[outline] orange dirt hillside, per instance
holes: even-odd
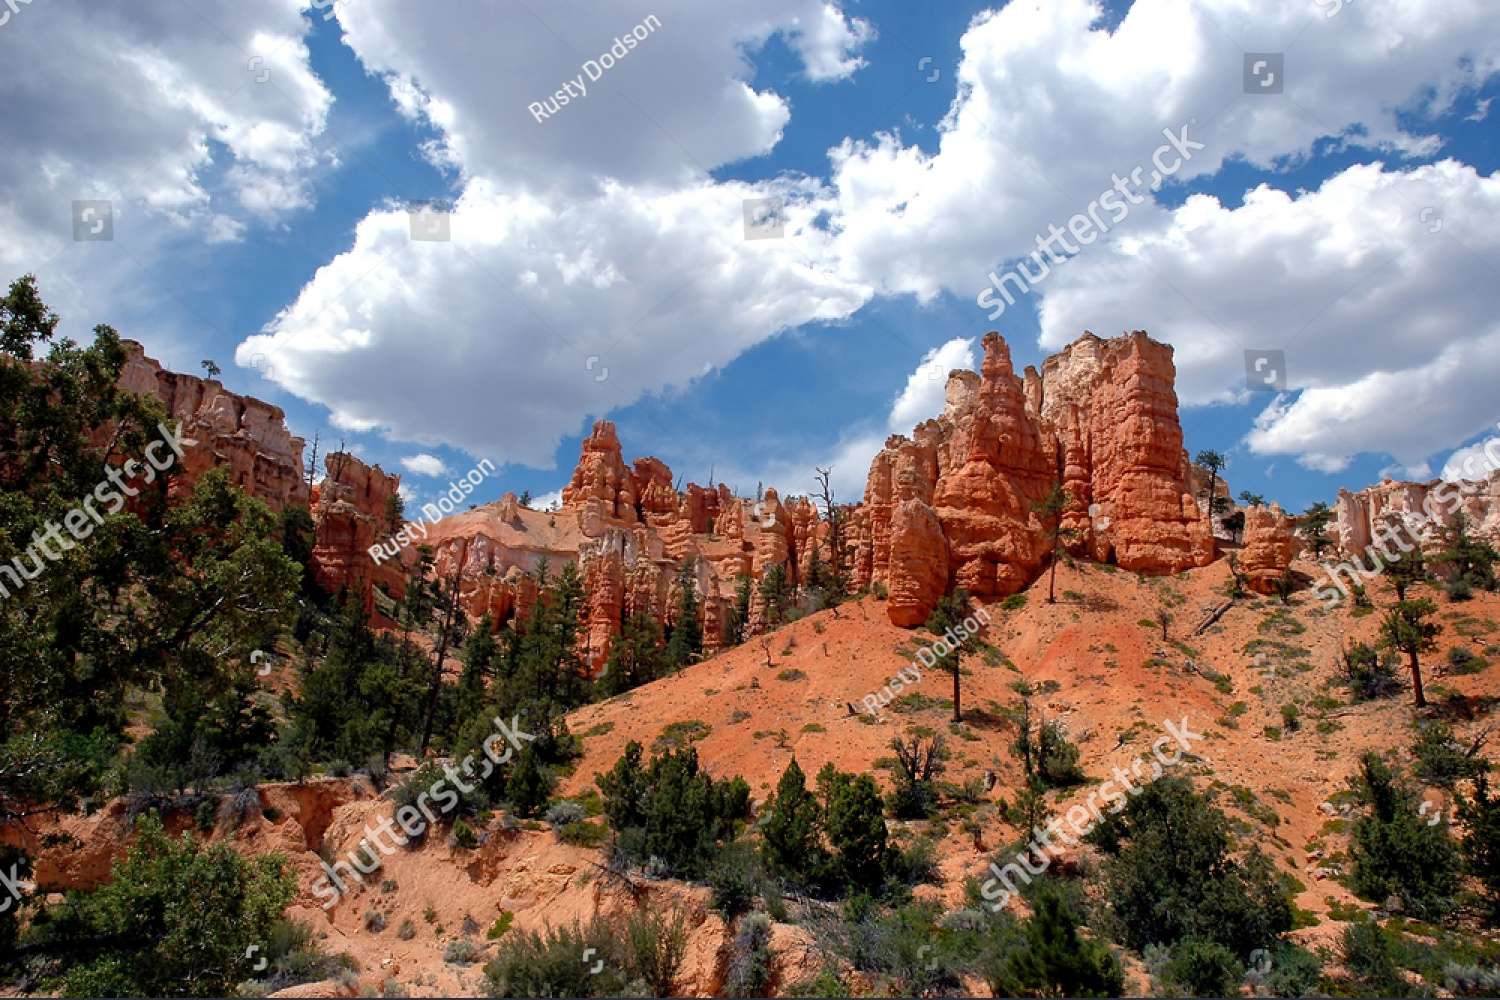
[[[944,799],[943,819],[891,826],[898,837],[932,835],[945,883],[917,893],[962,907],[964,881],[980,874],[993,853],[1020,833],[1000,818],[995,804],[1015,797],[1020,772],[1008,749],[1016,730],[1002,712],[1016,701],[1015,682],[1027,681],[1045,718],[1060,720],[1079,749],[1089,783],[1051,797],[1059,816],[1119,767],[1147,754],[1165,719],[1182,720],[1205,738],[1178,770],[1219,791],[1219,804],[1238,820],[1243,842],[1257,842],[1303,886],[1296,901],[1317,922],[1298,933],[1312,943],[1330,942],[1345,926],[1330,915],[1330,902],[1368,909],[1340,884],[1347,833],[1341,789],[1365,749],[1406,751],[1414,737],[1410,695],[1352,706],[1343,687],[1331,686],[1339,643],[1372,637],[1393,595],[1383,581],[1369,587],[1377,612],[1328,611],[1305,589],[1285,609],[1275,598],[1242,598],[1201,636],[1190,633],[1224,598],[1228,570],[1223,561],[1173,577],[1143,577],[1090,563],[1059,566],[1056,605],[1046,603],[1046,578],[1030,586],[1020,609],[987,604],[989,653],[964,659],[962,726],[950,726],[951,676],[931,670],[875,717],[849,715],[911,661],[928,633],[893,627],[880,600],[868,598],[810,616],[622,696],[578,710],[568,718],[585,754],[555,792],[560,798],[587,792],[633,738],[649,749],[662,737],[693,742],[706,769],[719,776],[743,775],[761,806],[794,752],[809,775],[828,762],[848,771],[874,770],[888,788],[889,740],[917,726],[943,733],[953,756],[944,778],[958,785],[996,775],[977,808]],[[498,815],[474,826],[481,845],[463,850],[440,829],[418,849],[397,851],[329,913],[311,891],[323,858],[342,858],[394,807],[362,777],[260,787],[258,805],[234,831],[213,833],[248,854],[283,852],[296,875],[300,894],[288,914],[310,924],[328,954],[348,953],[360,966],[353,989],[379,989],[391,979],[416,997],[480,991],[482,963],[496,953],[485,933],[503,917],[517,930],[535,930],[651,902],[680,904],[689,915],[690,943],[680,988],[695,996],[720,989],[728,931],[702,888],[632,873],[642,898],[603,871],[604,851],[562,844],[545,824],[515,824]],[[1494,662],[1500,637],[1500,595],[1480,593],[1469,603],[1438,602],[1444,632],[1427,660],[1428,696],[1465,740],[1483,725],[1468,718],[1500,693],[1495,664],[1463,677],[1444,674],[1448,649],[1460,644]],[[93,888],[129,842],[122,801],[94,813],[40,822],[32,843],[39,879],[56,888]],[[778,923],[773,936],[780,982],[816,974],[822,961],[806,927]],[[1300,705],[1297,731],[1282,731],[1281,705]],[[448,960],[457,940],[473,945],[472,963]],[[42,838],[60,832],[89,847],[82,852]],[[964,811],[979,822],[979,840],[953,820]],[[1160,608],[1172,614],[1166,642],[1153,618]],[[182,813],[168,823],[177,832],[193,822]]]
[[[1206,737],[1178,769],[1220,789],[1220,805],[1243,822],[1243,837],[1258,842],[1305,887],[1296,901],[1324,923],[1303,933],[1321,939],[1339,929],[1327,920],[1328,900],[1363,906],[1339,882],[1335,856],[1345,846],[1333,805],[1365,749],[1406,751],[1414,736],[1410,693],[1357,706],[1334,680],[1341,643],[1374,639],[1382,608],[1395,600],[1383,582],[1369,588],[1378,610],[1356,616],[1346,607],[1326,612],[1310,590],[1298,591],[1289,607],[1256,594],[1241,599],[1201,635],[1190,634],[1225,598],[1228,570],[1223,561],[1173,577],[1145,577],[1089,563],[1059,566],[1056,605],[1046,603],[1046,579],[1032,585],[1018,611],[987,604],[991,622],[984,637],[998,652],[965,658],[962,682],[963,725],[951,725],[951,675],[930,670],[873,718],[863,711],[863,699],[913,663],[915,651],[933,635],[890,626],[881,601],[871,598],[808,617],[670,677],[571,714],[568,725],[583,740],[584,756],[557,794],[585,793],[633,739],[647,748],[692,740],[704,767],[717,776],[742,775],[762,804],[794,753],[809,776],[828,762],[847,771],[874,770],[888,789],[889,740],[918,726],[942,733],[953,755],[944,778],[957,785],[995,773],[988,803],[1015,797],[1021,770],[1008,751],[1016,730],[1001,711],[1017,701],[1014,683],[1028,681],[1046,718],[1060,720],[1079,749],[1090,783],[1054,796],[1053,809],[1061,815],[1096,784],[1145,755],[1169,718]],[[1457,644],[1482,653],[1500,615],[1500,596],[1480,593],[1471,603],[1439,605],[1445,629],[1424,673],[1432,703],[1453,691],[1458,712],[1500,692],[1495,665],[1469,676],[1445,676],[1446,652]],[[982,851],[958,826],[936,826],[945,883],[939,894],[951,906],[961,905],[963,881],[983,870],[991,852],[1020,833],[983,807]],[[1298,729],[1285,732],[1282,705],[1298,705]],[[1172,615],[1166,642],[1153,618],[1161,607]],[[1454,721],[1461,738],[1472,725]]]

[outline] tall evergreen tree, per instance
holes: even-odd
[[[778,781],[776,793],[766,807],[766,817],[761,828],[764,856],[768,867],[773,871],[806,881],[814,877],[821,868],[819,858],[823,851],[820,834],[821,810],[815,797],[807,788],[805,775],[794,756]]]
[[[1419,547],[1413,546],[1411,551],[1403,553],[1387,567],[1386,574],[1396,590],[1398,603],[1406,601],[1408,590],[1416,584],[1427,582],[1427,573],[1422,552]]]
[[[1430,600],[1424,598],[1401,602],[1388,612],[1381,624],[1380,633],[1382,642],[1391,648],[1407,655],[1412,678],[1415,707],[1426,707],[1419,654],[1436,649],[1436,637],[1442,632],[1442,626],[1429,620],[1436,612],[1436,608]]]
[[[402,630],[398,654],[394,666],[394,675],[390,680],[390,687],[395,691],[418,681],[414,668],[417,651],[411,640],[412,632],[425,633],[436,613],[439,599],[437,588],[431,577],[433,554],[431,547],[424,544],[418,547],[416,560],[407,570],[402,599],[397,614]],[[387,763],[395,747],[398,727],[402,721],[402,714],[393,707],[388,716],[382,754]]]
[[[1227,463],[1222,454],[1212,450],[1201,450],[1196,455],[1193,462],[1201,468],[1206,469],[1210,472],[1210,480],[1205,492],[1205,504],[1211,518],[1228,507],[1228,498],[1218,496],[1219,473]]]
[[[1301,516],[1301,521],[1298,531],[1312,549],[1314,558],[1321,557],[1322,553],[1334,544],[1327,534],[1328,527],[1335,517],[1334,513],[1325,502],[1319,501],[1308,507]]]
[[[670,670],[676,671],[697,661],[703,651],[703,639],[696,588],[695,560],[691,557],[685,559],[677,575],[678,602],[675,619],[670,632],[665,651],[665,663]]]
[[[936,655],[935,666],[951,675],[953,687],[953,722],[962,722],[961,701],[961,656],[972,652],[978,645],[977,634],[967,632],[963,625],[969,615],[967,592],[960,588],[940,599],[925,625],[926,629],[934,635],[942,636],[946,634],[950,636],[947,652]]]
[[[1062,527],[1062,515],[1071,502],[1071,496],[1060,482],[1055,482],[1045,497],[1033,506],[1032,510],[1038,513],[1049,526],[1050,548],[1050,562],[1048,603],[1056,603],[1055,590],[1055,574],[1062,540],[1066,533]]]
[[[726,623],[726,639],[732,645],[738,645],[744,642],[749,620],[752,590],[752,581],[748,575],[742,574],[736,578],[735,599]]]
[[[425,755],[433,733],[442,685],[443,664],[451,644],[462,630],[465,623],[461,604],[460,585],[467,555],[468,543],[467,538],[461,543],[454,569],[438,590],[438,613],[440,622],[427,696],[422,736],[418,752],[419,756]]]
[[[1445,530],[1443,536],[1443,550],[1435,557],[1439,562],[1449,564],[1457,580],[1469,586],[1493,591],[1496,587],[1494,565],[1500,557],[1489,544],[1471,535],[1467,515],[1460,509]]]
[[[824,821],[829,843],[836,857],[840,875],[854,886],[870,890],[882,880],[888,849],[888,832],[883,816],[883,804],[878,788],[869,773],[856,775],[837,771],[830,762],[819,774],[818,783],[824,798]]]
[[[1402,774],[1373,753],[1363,755],[1358,775],[1349,782],[1366,811],[1356,819],[1350,841],[1350,856],[1354,863],[1353,880],[1355,889],[1365,898],[1382,903],[1393,893],[1399,896],[1404,906],[1423,919],[1436,919],[1451,909],[1459,873],[1459,855],[1441,814],[1430,819],[1421,812],[1417,790],[1409,785]]]
[[[457,735],[474,716],[484,714],[488,685],[496,670],[495,662],[500,655],[500,648],[495,639],[493,621],[487,611],[468,635],[460,652],[460,659],[463,665],[458,686],[454,730],[449,739],[456,739]]]
[[[603,671],[595,684],[601,697],[613,697],[656,679],[665,672],[664,655],[661,645],[660,628],[653,616],[639,612],[634,612],[627,617],[620,634],[613,643]]]
[[[786,564],[776,564],[765,571],[759,585],[759,591],[765,610],[767,624],[774,628],[786,622],[792,595]]]

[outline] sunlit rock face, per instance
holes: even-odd
[[[1190,472],[1178,418],[1171,348],[1137,332],[1106,341],[1088,333],[1043,364],[1016,376],[1005,340],[993,332],[985,337],[982,371],[950,374],[943,415],[918,426],[911,437],[896,435],[873,460],[868,478],[853,564],[857,584],[880,583],[903,598],[889,607],[893,623],[922,621],[948,587],[961,586],[977,597],[990,599],[1018,592],[1036,578],[1048,558],[1052,525],[1036,508],[1059,482],[1070,497],[1061,519],[1067,547],[1076,554],[1144,573],[1171,573],[1210,563],[1215,551],[1207,520],[1191,497]],[[911,500],[929,505],[942,531],[934,534]],[[936,567],[946,566],[947,581],[934,585]],[[897,533],[897,510],[908,511]]]

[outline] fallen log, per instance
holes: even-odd
[[[1236,603],[1235,599],[1231,598],[1223,604],[1210,613],[1208,617],[1196,627],[1192,634],[1197,636],[1202,634],[1217,621]]]

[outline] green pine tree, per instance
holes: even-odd
[[[726,620],[726,638],[729,644],[738,645],[744,642],[749,621],[752,590],[752,582],[750,576],[742,574],[737,577],[734,603]]]
[[[1333,541],[1328,537],[1327,528],[1335,518],[1335,514],[1325,502],[1319,501],[1308,507],[1301,516],[1298,530],[1311,548],[1315,559],[1321,557],[1322,553],[1333,545]]]
[[[982,955],[981,966],[994,996],[1114,997],[1122,995],[1124,987],[1123,969],[1118,959],[1104,942],[1080,934],[1081,920],[1063,889],[1053,879],[1042,879],[1030,894],[1031,917],[1022,924],[1019,935]]]
[[[962,722],[961,701],[961,659],[963,655],[970,653],[978,646],[977,633],[972,633],[961,627],[969,616],[968,594],[960,588],[941,598],[924,626],[930,633],[940,636],[948,633],[952,638],[948,651],[936,657],[936,667],[951,675],[953,688],[953,722]]]
[[[1412,679],[1415,707],[1422,708],[1427,704],[1422,681],[1420,654],[1437,649],[1436,638],[1442,631],[1442,625],[1428,620],[1436,613],[1436,606],[1429,600],[1424,598],[1401,602],[1388,612],[1380,626],[1381,641],[1390,648],[1407,656]]]
[[[653,616],[640,612],[634,612],[626,618],[620,635],[613,642],[602,673],[595,682],[600,697],[612,697],[653,681],[667,672],[659,625]]]
[[[666,667],[674,672],[697,661],[700,657],[703,649],[703,638],[696,587],[695,560],[690,557],[683,562],[677,576],[678,602],[675,619],[666,646],[664,657]]]
[[[769,869],[803,881],[811,880],[822,867],[820,860],[823,851],[820,834],[821,810],[815,797],[807,788],[804,773],[793,756],[779,780],[776,792],[765,808],[766,818],[761,828],[764,858]]]
[[[513,772],[509,775],[506,783],[507,797],[515,812],[524,817],[535,817],[544,810],[550,796],[553,782],[543,765],[533,745],[528,744],[518,753]]]
[[[883,803],[877,786],[869,774],[855,775],[838,771],[829,763],[819,774],[818,783],[824,797],[825,828],[841,877],[856,887],[872,889],[882,881],[886,859],[888,831],[883,816]]]

